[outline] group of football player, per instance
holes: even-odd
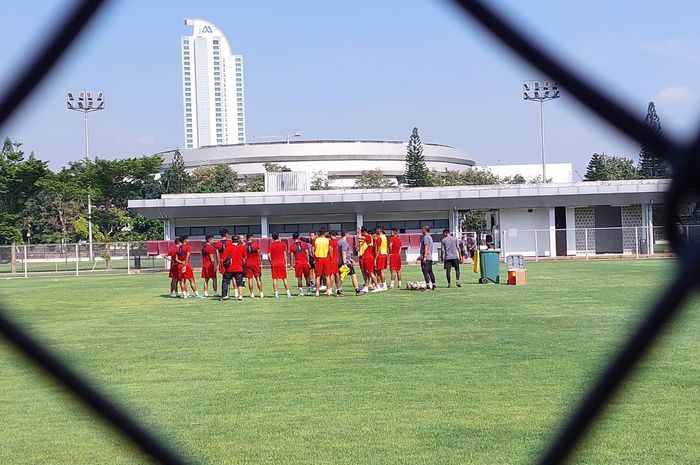
[[[343,296],[343,281],[350,275],[353,290],[357,296],[371,292],[381,292],[396,286],[401,287],[401,250],[403,246],[397,229],[392,229],[388,238],[382,228],[378,227],[370,233],[366,227],[357,230],[357,249],[351,246],[351,240],[348,231],[327,230],[322,228],[303,237],[298,232],[292,235],[293,242],[288,249],[286,240],[281,240],[278,233],[272,233],[267,253],[275,299],[280,297],[280,280],[288,299],[292,297],[286,270],[293,267],[299,296],[310,295]],[[207,298],[211,287],[214,296],[224,300],[229,300],[229,288],[233,287],[233,298],[242,300],[247,286],[250,298],[255,297],[256,288],[260,298],[264,297],[262,278],[262,267],[263,255],[253,234],[230,236],[228,230],[222,228],[219,241],[207,234],[202,251],[202,263],[203,295],[198,292],[191,261],[192,251],[188,236],[178,237],[166,257],[170,262],[170,297]],[[363,284],[359,285],[356,264],[362,274]],[[217,274],[221,275],[221,293],[218,288]],[[353,258],[353,251],[359,255],[358,263]],[[387,286],[387,269],[391,280]]]

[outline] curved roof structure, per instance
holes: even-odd
[[[262,143],[210,146],[197,149],[184,149],[180,150],[188,169],[218,164],[227,164],[241,176],[260,174],[264,171],[263,163],[270,162],[285,165],[294,171],[302,171],[313,173],[320,171],[339,178],[357,177],[362,171],[380,168],[386,176],[402,176],[405,169],[406,143],[401,141],[316,140],[312,141],[268,142]],[[475,163],[466,153],[456,148],[445,145],[425,143],[423,147],[423,152],[428,168],[441,171],[445,169],[456,170],[470,169]],[[164,152],[164,168],[170,164],[174,151]]]

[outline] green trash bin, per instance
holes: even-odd
[[[500,250],[484,250],[479,252],[480,266],[480,276],[479,283],[485,284],[490,281],[496,283],[500,282]]]

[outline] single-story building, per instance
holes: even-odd
[[[427,224],[438,234],[446,227],[460,235],[461,214],[468,211],[487,211],[487,227],[493,245],[507,254],[521,254],[533,257],[570,256],[600,254],[653,254],[654,232],[652,221],[652,205],[661,203],[670,180],[636,180],[631,181],[580,182],[539,184],[372,189],[368,190],[349,189],[321,191],[193,194],[163,195],[161,199],[129,201],[129,208],[149,218],[161,218],[166,221],[164,235],[167,240],[184,234],[199,240],[207,234],[218,235],[222,226],[236,234],[254,233],[259,237],[267,237],[274,231],[287,238],[294,232],[306,233],[321,228],[355,231],[358,226],[396,228],[403,233],[418,233],[422,225]],[[409,251],[408,259],[417,251]]]

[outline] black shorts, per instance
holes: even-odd
[[[348,268],[349,269],[348,276],[351,276],[356,274],[356,272],[354,268],[354,265],[350,264],[346,264],[346,265]],[[341,266],[343,265],[338,265]]]
[[[454,268],[458,269],[459,267],[459,260],[457,259],[449,259],[444,261],[444,268],[448,270],[449,270],[454,267]]]
[[[233,272],[233,277],[235,281],[237,286],[240,287],[244,286],[244,276],[245,276],[244,272]]]

